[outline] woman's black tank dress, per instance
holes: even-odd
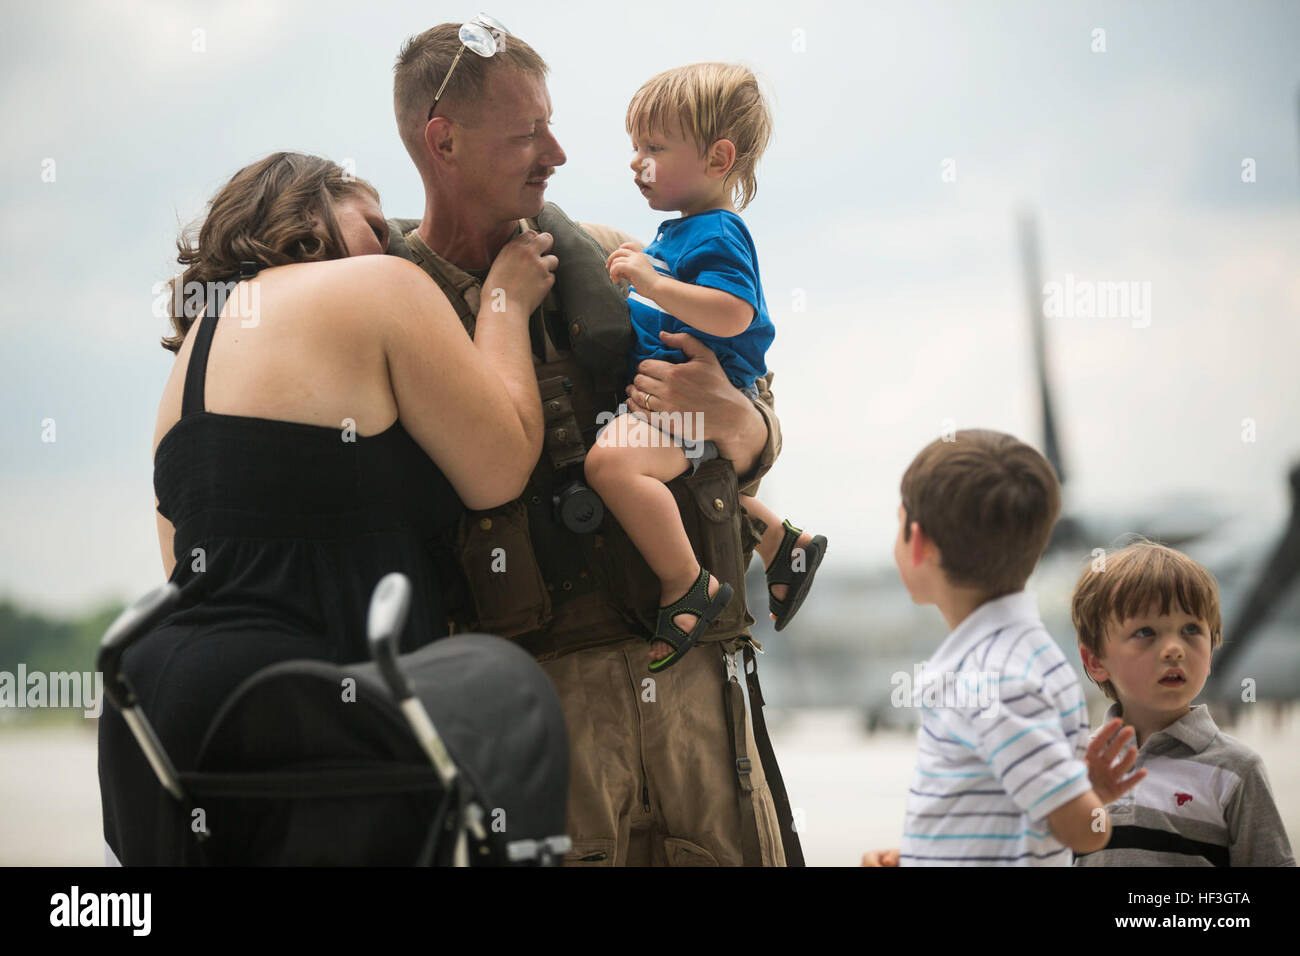
[[[447,634],[438,581],[452,566],[439,541],[463,508],[450,483],[398,421],[379,435],[346,439],[345,429],[207,412],[204,406],[206,363],[217,319],[201,319],[186,374],[181,418],[161,441],[155,453],[154,482],[160,513],[173,523],[176,564],[171,580],[183,590],[179,607],[125,654],[124,667],[145,712],[179,771],[191,769],[211,717],[239,683],[265,666],[289,659],[310,658],[342,663],[368,659],[364,622],[371,593],[384,574],[401,570],[413,584],[412,602],[400,649],[406,652]],[[162,789],[119,712],[107,703],[99,723],[99,769],[105,840],[120,862],[129,865],[161,863],[157,827],[170,816],[159,809],[171,797]]]

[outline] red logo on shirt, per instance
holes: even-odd
[[[1192,801],[1193,798],[1191,794],[1176,792],[1175,795],[1177,803],[1177,806],[1181,807],[1186,803]]]

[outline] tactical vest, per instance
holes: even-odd
[[[558,517],[563,495],[573,482],[584,482],[582,463],[596,436],[599,413],[616,411],[624,396],[631,329],[625,293],[609,280],[601,247],[551,202],[527,227],[551,233],[559,264],[552,293],[530,319],[530,335],[544,416],[544,451],[521,497],[499,508],[466,513],[451,547],[458,555],[464,581],[448,583],[446,598],[455,630],[473,629],[516,639],[537,654],[615,642],[631,633],[652,636],[660,595],[659,581],[608,510],[594,533],[573,533]],[[747,637],[752,621],[744,595],[744,572],[760,532],[739,507],[737,477],[730,461],[716,459],[666,484],[676,499],[689,540],[701,565],[737,591],[734,600],[703,636],[705,643]],[[424,267],[442,288],[471,336],[475,333],[480,281],[435,255]],[[565,635],[551,639],[547,632],[558,610],[576,599],[603,594],[627,628],[563,628]],[[429,258],[427,248],[415,254],[404,239],[420,221],[390,220],[390,253],[415,261]]]
[[[622,641],[629,633],[652,636],[660,594],[659,581],[608,510],[594,533],[574,534],[556,517],[559,492],[577,476],[598,430],[596,414],[616,410],[624,394],[631,329],[625,294],[608,280],[603,249],[551,202],[526,226],[551,233],[559,264],[552,292],[530,320],[530,332],[546,430],[543,453],[521,498],[489,511],[467,512],[450,547],[458,554],[463,579],[448,572],[443,592],[453,630],[475,629],[513,638],[538,656]],[[758,865],[761,855],[752,791],[745,699],[739,683],[742,671],[751,706],[754,739],[776,809],[787,866],[805,865],[790,805],[766,727],[744,589],[744,572],[763,528],[739,507],[737,478],[730,460],[714,459],[668,483],[699,564],[735,589],[735,598],[702,638],[702,642],[725,642],[727,674],[722,692],[736,772],[745,864]],[[429,251],[433,258],[422,266],[439,284],[472,337],[480,298],[478,280]],[[420,220],[390,220],[390,253],[416,261],[405,240]],[[612,627],[598,608],[610,608],[624,627]],[[573,610],[563,627],[551,627],[558,611]]]

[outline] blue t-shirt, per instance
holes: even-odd
[[[769,316],[761,286],[754,242],[741,217],[728,210],[714,210],[662,222],[655,240],[643,251],[653,262],[657,272],[688,284],[718,289],[746,301],[756,312],[745,332],[732,337],[718,337],[693,328],[660,309],[653,301],[631,290],[628,300],[634,337],[630,355],[630,370],[634,375],[638,362],[652,358],[678,363],[687,361],[683,351],[666,348],[659,337],[660,331],[689,333],[711,348],[732,384],[739,388],[751,387],[756,379],[766,375],[765,354],[775,337],[775,328]]]

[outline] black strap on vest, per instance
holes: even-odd
[[[738,781],[738,800],[741,822],[741,838],[742,862],[744,866],[762,866],[763,862],[753,795],[754,787],[751,779],[752,763],[747,750],[747,734],[745,708],[743,693],[735,672],[735,655],[725,651],[728,673],[724,694],[730,720],[728,725],[730,741],[735,759],[734,766]]]
[[[743,648],[743,667],[746,677],[755,741],[773,801],[781,832],[781,836],[787,867],[805,867],[805,863],[798,834],[796,830],[786,789],[767,730],[763,713],[764,701],[759,683],[753,647],[747,640]]]
[[[787,868],[806,866],[793,819],[788,797],[763,716],[764,701],[759,683],[752,643],[744,641],[742,645],[742,666],[746,677],[754,739],[776,814]],[[752,796],[754,788],[751,777],[753,765],[747,746],[745,702],[735,669],[735,656],[725,652],[728,670],[724,696],[730,719],[728,726],[737,775],[743,866],[762,866],[762,859],[757,817]]]
[[[184,387],[181,417],[203,412],[205,408],[205,390],[207,362],[212,340],[222,307],[239,282],[256,276],[262,267],[260,263],[241,260],[239,274],[227,280],[209,282],[203,316],[200,320],[188,365]]]

